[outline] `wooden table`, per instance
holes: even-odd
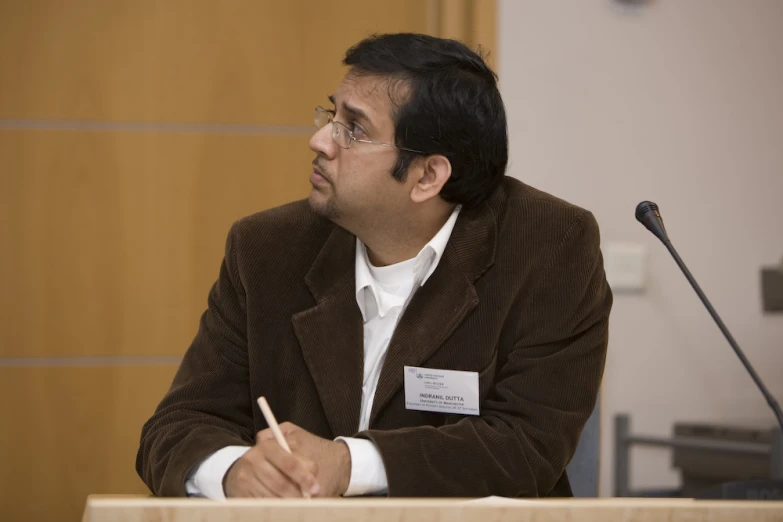
[[[558,522],[562,521],[597,522],[733,522],[746,521],[783,522],[783,502],[727,501],[699,501],[688,499],[571,499],[537,500],[487,499],[478,500],[446,499],[377,499],[269,500],[232,500],[221,502],[202,499],[179,499],[101,496],[90,496],[87,500],[83,522],[316,522]]]

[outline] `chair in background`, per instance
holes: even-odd
[[[575,453],[567,468],[567,472],[573,493],[575,497],[598,497],[599,481],[600,437],[600,396],[599,396],[594,410],[584,427]]]

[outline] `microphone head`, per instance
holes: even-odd
[[[657,204],[653,202],[647,201],[643,201],[638,204],[635,212],[635,216],[638,221],[642,222],[644,216],[651,212],[659,214],[659,209]]]
[[[663,242],[666,243],[669,241],[658,206],[656,203],[648,201],[643,201],[637,205],[635,213],[636,219],[646,227],[651,232]]]

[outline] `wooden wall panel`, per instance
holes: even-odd
[[[135,472],[135,457],[142,425],[152,413],[170,384],[176,369],[173,365],[157,366],[31,368],[0,368],[0,458],[0,519],[4,521],[79,521],[86,497],[89,493],[149,493]]]
[[[343,76],[340,63],[346,49],[370,33],[405,31],[426,32],[427,1],[419,0],[331,0],[327,3],[310,0],[91,0],[27,0],[0,2],[0,119],[63,119],[288,124],[310,124],[313,100],[323,101]]]
[[[309,193],[310,162],[315,155],[307,148],[308,136],[262,136],[53,131],[0,131],[0,156],[3,160],[0,200],[0,242],[4,252],[0,259],[0,278],[4,286],[0,303],[0,357],[21,356],[128,355],[182,355],[195,334],[198,318],[206,305],[207,291],[217,276],[230,223],[243,216],[304,197]]]
[[[471,36],[469,40],[472,47],[481,46],[486,55],[486,59],[489,65],[497,73],[496,67],[498,63],[498,51],[497,34],[496,30],[498,13],[496,0],[473,0],[472,11],[471,15],[473,19],[472,24]]]
[[[474,50],[479,46],[489,65],[494,69],[497,62],[496,56],[497,42],[496,36],[497,14],[496,0],[431,0],[433,7],[433,15],[436,19],[431,22],[431,32],[438,37],[457,39],[463,42]]]

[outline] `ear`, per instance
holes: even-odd
[[[450,178],[452,170],[450,162],[444,155],[431,155],[423,159],[421,166],[421,174],[411,190],[411,200],[415,203],[422,203],[434,197],[438,196],[443,186]]]

